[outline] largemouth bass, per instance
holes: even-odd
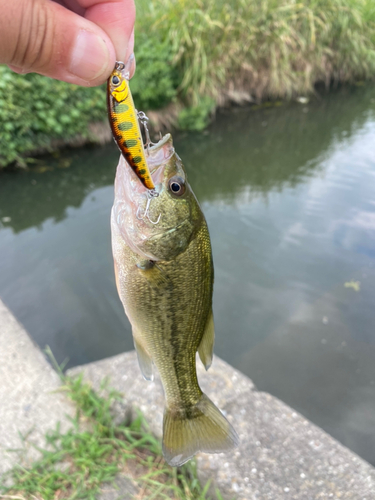
[[[118,167],[115,184],[115,199],[111,217],[112,241],[117,288],[131,325],[140,368],[145,378],[152,379],[154,364],[159,371],[166,399],[163,423],[163,454],[169,464],[175,466],[182,465],[199,451],[216,453],[232,449],[238,442],[237,434],[221,412],[200,389],[196,373],[196,351],[207,370],[211,364],[213,355],[214,327],[212,311],[213,269],[210,239],[206,222],[199,205],[187,181],[185,171],[181,161],[174,149],[171,136],[167,134],[159,143],[150,148],[148,163],[158,197],[151,197],[121,156]]]

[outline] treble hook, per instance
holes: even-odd
[[[145,131],[146,145],[147,153],[149,156],[149,149],[150,145],[154,145],[150,138],[150,135],[147,123],[149,119],[146,114],[142,111],[137,111],[137,115],[138,119],[143,126]]]
[[[145,210],[143,215],[141,217],[140,215],[140,211],[141,207],[139,206],[136,213],[136,217],[140,220],[144,220],[144,218],[147,218],[152,224],[156,225],[160,221],[161,215],[160,213],[156,221],[152,221],[149,215],[149,209],[151,201],[151,200],[159,195],[154,189],[147,191],[147,201]]]

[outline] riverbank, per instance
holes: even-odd
[[[198,375],[204,389],[223,410],[236,428],[241,440],[239,448],[232,453],[215,455],[200,454],[197,458],[197,472],[202,484],[212,479],[211,493],[203,492],[201,498],[206,498],[218,487],[222,499],[247,499],[255,497],[276,500],[288,498],[298,500],[321,498],[337,498],[355,500],[371,499],[375,486],[375,469],[290,408],[269,394],[258,391],[249,379],[216,357],[212,368],[206,373],[199,363]],[[57,377],[36,346],[32,344],[27,334],[0,302],[1,379],[8,381],[0,387],[2,391],[0,449],[0,471],[4,472],[17,462],[17,455],[5,452],[7,447],[20,448],[24,445],[17,430],[22,429],[24,434],[33,427],[32,432],[26,441],[53,429],[59,419],[64,420],[64,413],[73,414],[71,404],[58,389]],[[134,416],[141,408],[153,433],[160,439],[163,405],[163,396],[159,378],[149,384],[141,378],[134,351],[70,370],[67,375],[73,376],[82,373],[85,380],[99,393],[103,394],[103,378],[109,378],[109,386],[123,395],[113,407],[114,422],[124,421],[124,415]],[[130,498],[138,492],[147,493],[146,483],[129,481],[129,472],[124,470],[117,476],[115,484],[102,485],[100,499]],[[53,473],[45,484],[38,484],[38,498],[47,498],[44,488],[51,488]],[[49,489],[48,498],[66,498],[64,490],[54,491]],[[63,473],[70,462],[56,461],[55,470]],[[82,446],[80,460],[83,465],[96,454],[88,456]],[[38,373],[49,374],[49,384],[42,383]],[[60,398],[57,414],[53,411],[55,398]],[[84,435],[87,441],[90,437],[90,428]],[[16,354],[18,363],[9,363],[9,358],[14,360]],[[42,421],[29,416],[42,415]],[[13,390],[22,383],[22,391]],[[26,473],[33,464],[29,462],[26,466]],[[98,452],[96,459],[100,464],[101,456]],[[150,481],[159,472],[154,470]],[[20,412],[13,412],[14,407],[20,408]],[[15,381],[21,369],[22,375]],[[158,467],[166,467],[160,462]],[[172,495],[167,498],[180,498]]]
[[[314,93],[314,86],[320,82],[327,88],[342,83],[350,83],[373,79],[375,74],[375,11],[370,0],[331,0],[323,2],[312,0],[296,3],[291,0],[261,2],[236,0],[230,3],[213,0],[165,0],[158,2],[138,0],[136,39],[137,72],[131,83],[134,100],[139,110],[153,111],[160,124],[187,129],[202,130],[208,123],[215,109],[231,102],[239,104],[272,99],[289,99]],[[17,75],[0,66],[0,168],[14,162],[24,167],[27,163],[26,158],[42,151],[53,151],[62,145],[74,143],[97,142],[98,136],[90,128],[92,123],[106,120],[105,88],[83,89],[35,75]]]

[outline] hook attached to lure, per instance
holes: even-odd
[[[127,64],[120,62],[116,62],[114,70],[108,80],[107,87],[107,99],[109,120],[114,139],[127,162],[145,187],[150,190],[154,190],[155,188],[147,162],[141,133],[138,121],[139,114],[135,108],[129,85],[130,69],[134,58],[130,58]],[[146,123],[148,119],[142,111],[143,114],[141,120],[145,128],[147,145],[147,150],[151,143]]]
[[[146,114],[142,111],[138,111],[137,114],[139,122],[143,125],[145,132],[146,144],[145,144],[147,152],[147,155],[149,155],[149,150],[150,146],[156,144],[151,141],[148,127],[147,123],[149,119]]]
[[[143,214],[144,215],[139,215],[141,210],[139,206],[136,213],[136,217],[140,220],[144,220],[144,218],[147,218],[152,224],[157,225],[160,220],[161,215],[160,213],[156,221],[151,220],[149,213],[150,204],[152,199],[158,196],[158,193],[154,190],[149,190],[147,193],[147,201],[145,210]]]

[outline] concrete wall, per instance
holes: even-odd
[[[39,349],[32,341],[27,333],[0,300],[0,476],[15,463],[26,465],[39,455],[32,444],[45,447],[44,435],[48,429],[55,428],[57,422],[61,422],[63,428],[67,428],[69,424],[65,414],[73,416],[75,412],[74,408],[61,393],[52,392],[57,390],[60,384],[59,378]],[[25,443],[21,438],[20,434],[28,437]],[[20,451],[16,453],[7,451],[11,449]]]

